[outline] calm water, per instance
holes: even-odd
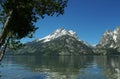
[[[66,56],[52,57],[48,57],[30,56],[6,56],[2,62],[1,61],[0,70],[0,79],[120,79],[120,56]]]

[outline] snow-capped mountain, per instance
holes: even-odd
[[[108,30],[104,33],[101,39],[99,44],[105,47],[114,48],[120,47],[120,27],[117,27],[116,29],[112,31]]]
[[[57,29],[56,31],[41,39],[36,40],[25,44],[27,45],[25,46],[21,49],[18,50],[17,53],[22,54],[26,54],[26,53],[30,54],[34,54],[49,55],[74,55],[89,54],[93,54],[92,48],[91,48],[89,44],[85,43],[85,42],[80,40],[77,35],[76,33],[71,30],[68,31],[64,29]]]
[[[80,39],[77,35],[77,33],[72,30],[67,31],[67,30],[63,28],[60,28],[58,29],[52,33],[45,37],[40,39],[37,39],[36,42],[38,42],[42,41],[43,43],[48,42],[63,36],[66,35],[73,37],[79,41],[83,42],[84,44],[90,47],[93,47],[91,45],[84,41]]]
[[[100,42],[98,43],[100,44],[97,44],[94,51],[98,53],[101,53],[105,55],[108,54],[108,55],[111,54],[109,55],[113,54],[117,55],[115,54],[120,54],[120,27],[117,27],[115,30],[111,31],[112,30],[107,30],[103,35],[101,38]]]
[[[39,41],[43,41],[44,43],[55,39],[62,36],[67,35],[71,36],[79,40],[80,40],[77,35],[76,32],[75,32],[71,30],[68,31],[63,28],[59,28],[61,29],[58,29],[54,32],[45,37],[41,39],[35,40],[38,42]]]

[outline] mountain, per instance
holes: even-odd
[[[68,31],[63,28],[59,28],[61,29],[58,29],[54,32],[47,36],[41,39],[35,40],[37,41],[41,41],[42,39],[43,42],[47,42],[55,39],[64,35],[68,35],[73,37],[79,40],[79,38],[78,38],[76,33],[71,30]]]
[[[117,53],[117,54],[120,54],[119,52],[120,52],[120,27],[117,27],[115,30],[112,31],[110,30],[107,30],[103,35],[99,43],[96,47],[98,51],[97,52],[99,51],[100,52],[100,51],[104,51],[104,54],[114,54],[115,53],[116,54]],[[98,49],[99,49],[99,50]],[[116,53],[115,52],[116,52]]]
[[[33,54],[38,55],[74,55],[93,54],[93,52],[91,46],[85,42],[79,39],[79,38],[75,32],[71,30],[68,31],[62,28],[63,29],[57,29],[56,31],[41,39],[38,39],[31,42],[26,43],[25,46],[15,52],[15,54],[25,54],[29,55]]]

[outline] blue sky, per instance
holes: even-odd
[[[103,33],[108,29],[112,30],[116,28],[116,27],[120,25],[120,0],[69,0],[67,8],[65,8],[65,12],[64,15],[60,15],[59,17],[54,16],[52,17],[45,17],[45,19],[41,20],[43,19],[38,20],[38,22],[34,24],[40,28],[35,32],[33,39],[25,39],[23,40],[24,42],[29,41],[31,41],[35,39],[41,38],[49,34],[59,28],[64,28],[68,30],[72,29],[72,30],[76,32],[80,38],[80,39],[85,41],[92,45],[98,43]]]

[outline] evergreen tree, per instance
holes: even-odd
[[[0,42],[1,53],[0,60],[2,60],[2,58],[4,55],[5,51],[7,47],[14,48],[14,50],[17,46],[18,47],[22,45],[20,42],[20,38],[21,39],[25,37],[29,37],[31,38],[34,33],[34,32],[39,28],[35,26],[34,23],[37,22],[38,19],[41,18],[43,19],[45,16],[51,16],[55,15],[57,16],[61,14],[64,14],[64,9],[67,5],[67,0],[0,0],[0,23],[1,27]]]

